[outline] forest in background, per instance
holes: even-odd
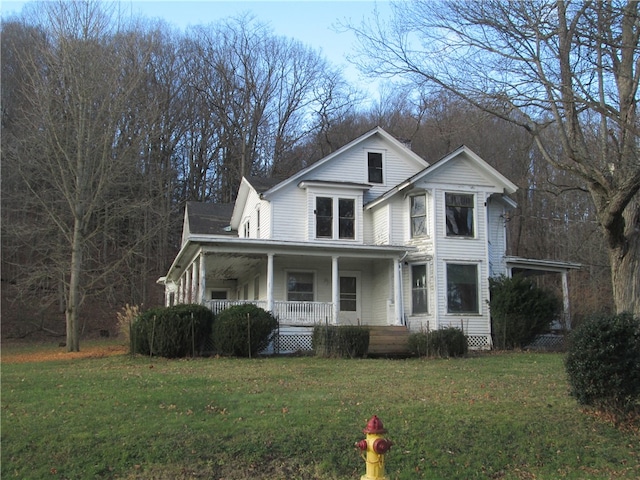
[[[569,277],[573,318],[612,308],[609,260],[592,201],[582,181],[545,163],[531,137],[524,129],[467,104],[444,90],[419,91],[403,83],[386,83],[375,100],[363,97],[321,54],[293,39],[276,36],[268,26],[249,16],[230,18],[217,24],[195,26],[181,32],[166,24],[141,19],[128,24],[99,2],[51,2],[45,10],[26,10],[18,17],[1,22],[2,180],[2,337],[32,336],[39,332],[64,335],[70,301],[76,307],[81,334],[90,335],[115,328],[116,314],[125,304],[151,307],[162,303],[163,291],[155,280],[164,274],[178,250],[186,201],[233,202],[242,175],[286,178],[378,125],[397,137],[411,142],[412,149],[431,164],[464,143],[519,187],[514,197],[519,206],[508,216],[508,253],[515,256],[576,262],[584,266]],[[76,284],[79,297],[69,299]]]

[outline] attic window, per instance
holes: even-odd
[[[378,152],[367,152],[368,158],[368,182],[370,183],[383,184],[383,162],[382,153]]]

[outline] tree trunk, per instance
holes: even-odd
[[[624,221],[624,235],[618,238],[616,243],[609,243],[611,269],[614,303],[617,313],[629,312],[636,316],[640,317],[640,202],[636,197],[627,207],[623,215]],[[611,240],[616,240],[611,231],[607,232]]]
[[[78,313],[80,302],[80,277],[83,259],[82,244],[82,231],[79,218],[74,220],[74,229],[72,243],[70,278],[66,314],[67,352],[79,352],[79,326]]]

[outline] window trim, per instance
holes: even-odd
[[[357,198],[353,196],[344,196],[336,195],[316,194],[314,202],[314,240],[328,241],[332,240],[347,241],[356,241],[358,238],[358,214],[357,209],[358,205]],[[318,236],[318,206],[317,201],[321,198],[331,199],[331,217],[322,217],[325,218],[331,218],[331,236]],[[340,201],[350,201],[353,206],[353,236],[349,237],[342,237],[340,230],[341,220],[349,217],[340,217]]]
[[[446,282],[445,287],[446,309],[446,313],[449,315],[481,315],[481,287],[480,276],[481,270],[479,262],[451,261],[445,261],[445,272]],[[458,311],[452,311],[450,307],[449,280],[449,265],[464,266],[470,266],[475,267],[476,305],[476,310]]]
[[[476,193],[471,192],[452,191],[448,190],[443,193],[444,197],[444,234],[446,238],[471,239],[477,238],[478,227],[477,222]],[[453,233],[449,234],[449,229],[447,223],[447,213],[448,209],[447,196],[450,195],[462,195],[471,197],[472,201],[472,206],[467,208],[472,208],[472,235],[462,235]]]

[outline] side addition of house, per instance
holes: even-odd
[[[415,331],[453,326],[464,330],[471,348],[490,348],[491,331],[488,307],[489,277],[507,273],[505,212],[516,205],[508,196],[516,191],[516,186],[464,145],[431,166],[382,128],[376,128],[284,181],[243,178],[234,205],[187,203],[181,248],[165,277],[159,280],[165,285],[166,303],[201,303],[217,312],[234,304],[249,302],[271,311],[280,321],[280,331],[295,336],[305,335],[314,324],[400,326]]]

